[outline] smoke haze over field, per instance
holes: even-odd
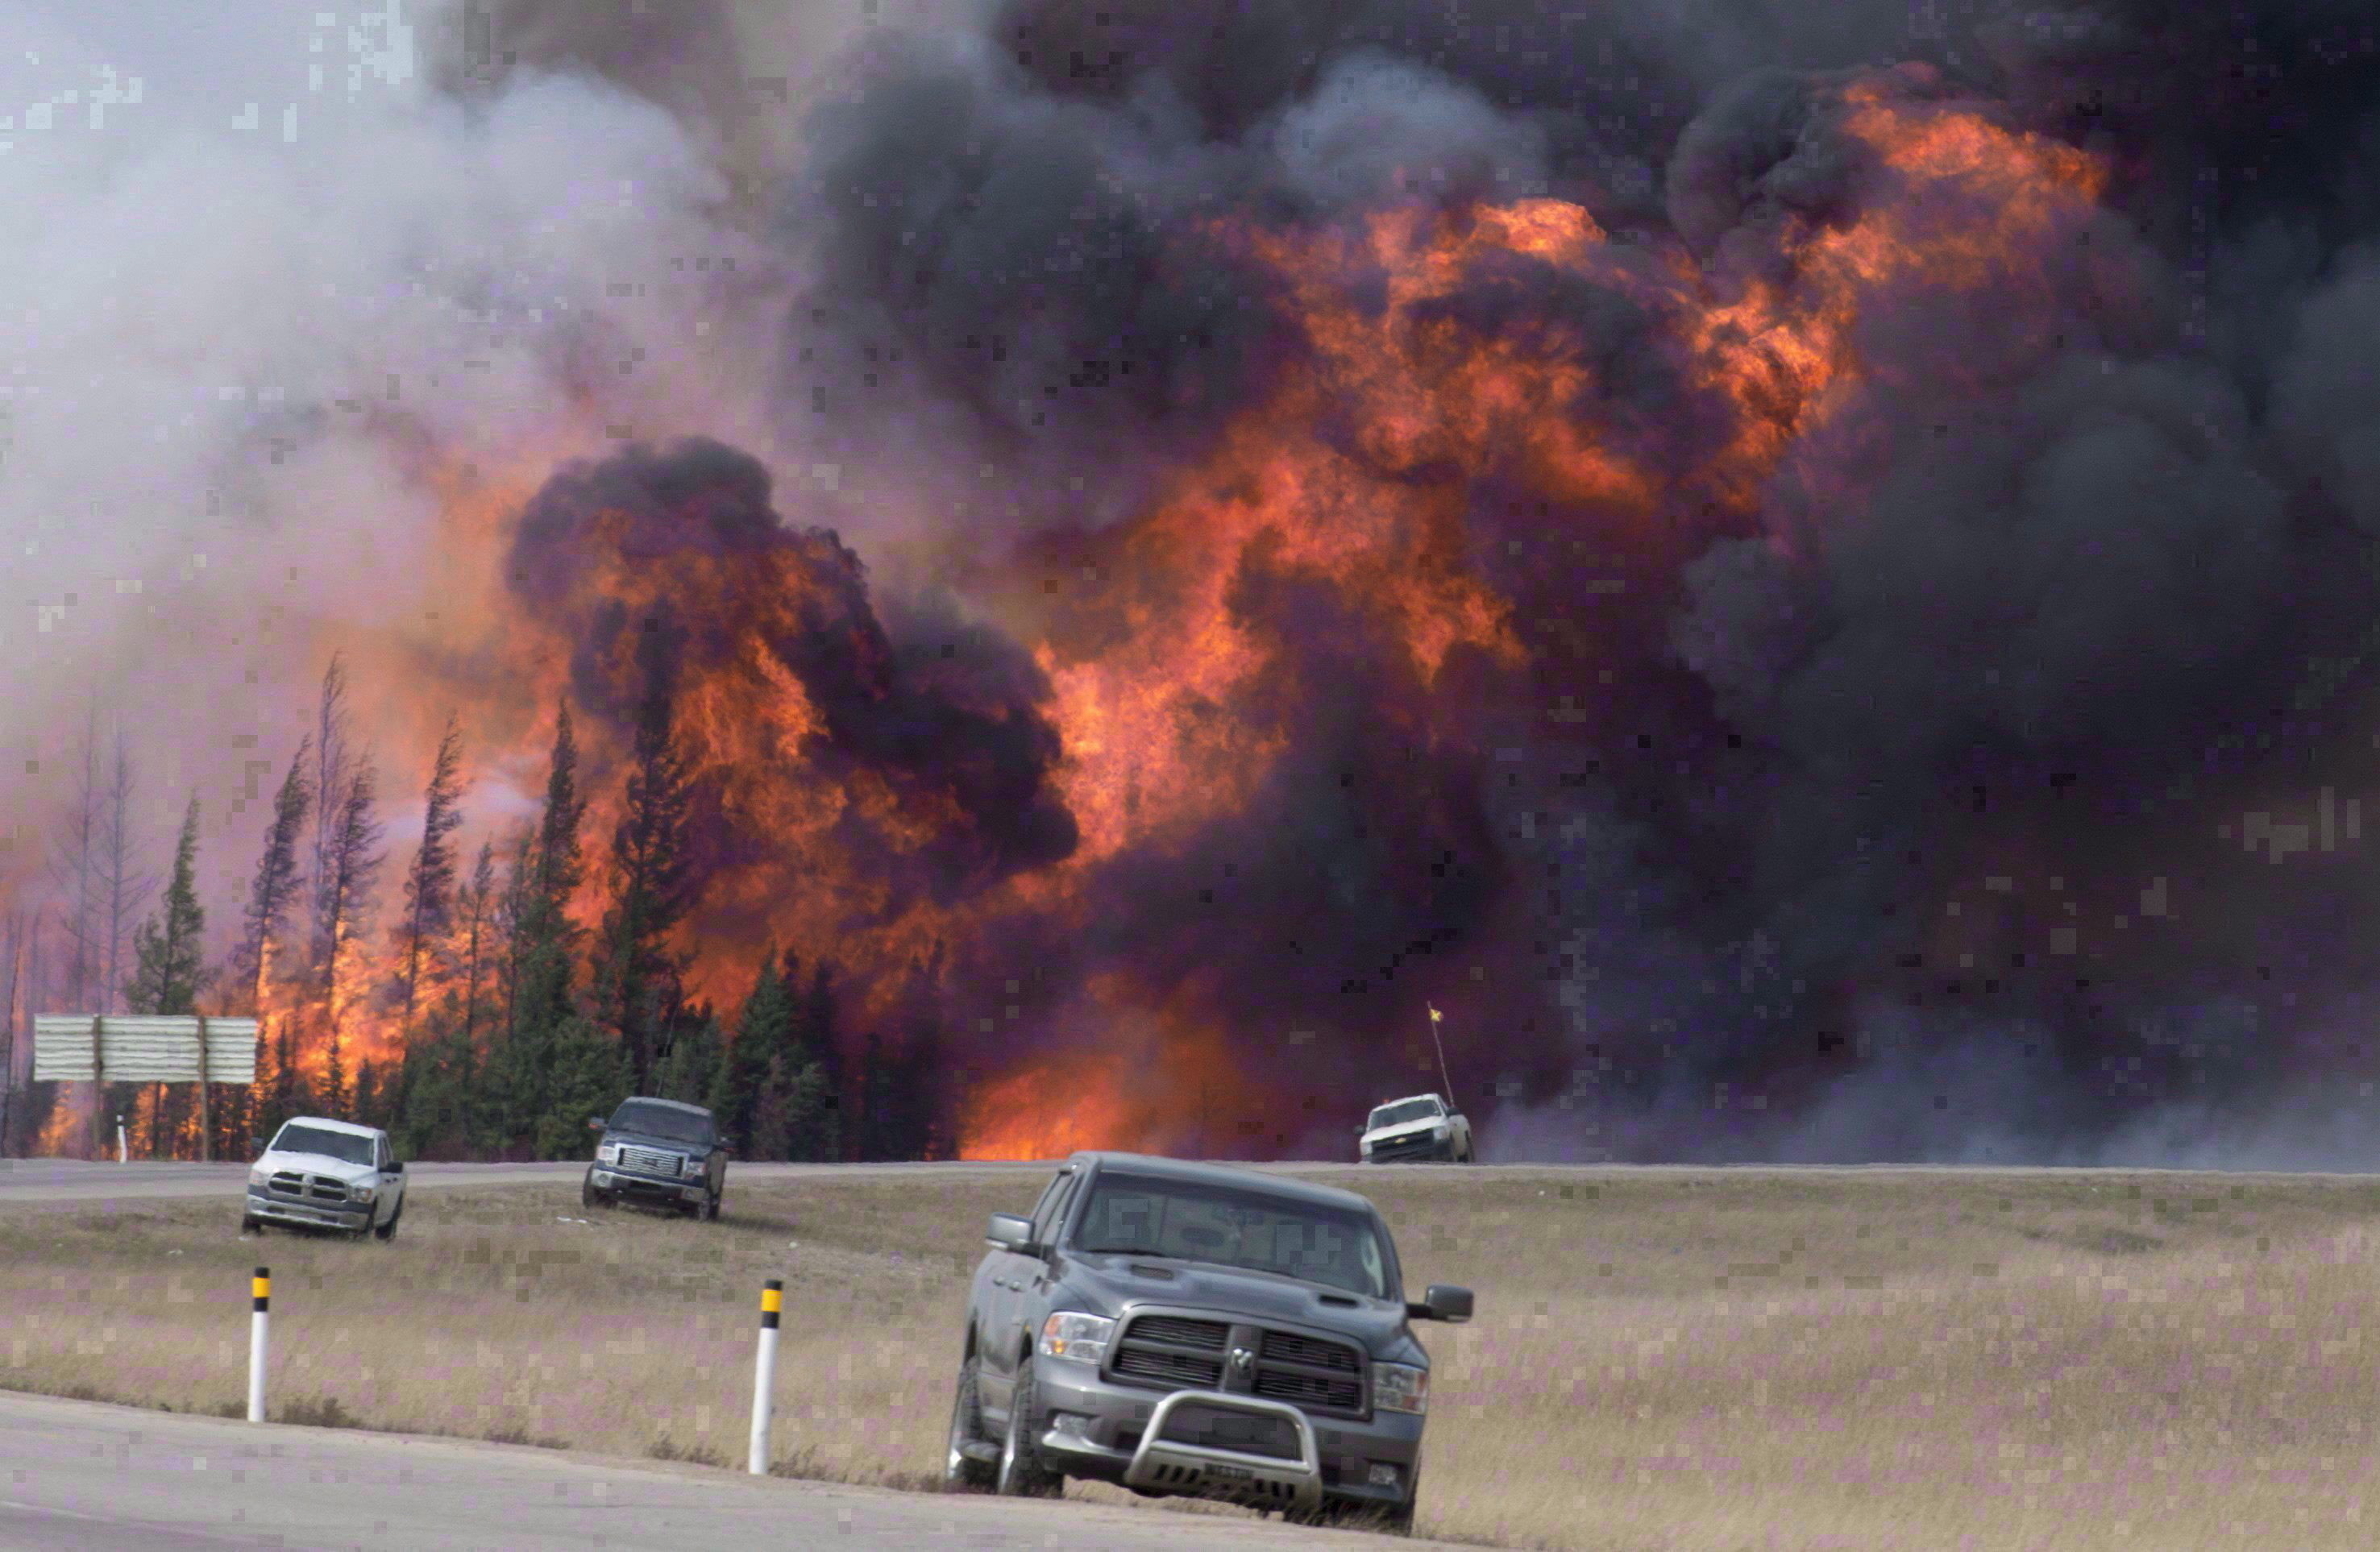
[[[215,899],[237,887],[324,655],[345,646],[394,788],[412,792],[448,708],[463,711],[478,831],[521,811],[566,687],[606,782],[625,752],[636,631],[678,632],[700,783],[703,984],[724,999],[771,942],[839,960],[890,1038],[933,1003],[969,1147],[1008,1153],[1086,1142],[1335,1156],[1362,1104],[1438,1084],[1425,1006],[1445,1009],[1449,1064],[1490,1156],[2362,1164],[2369,1130],[2380,746],[2380,38],[2364,4],[1958,6],[977,3],[606,5],[470,0],[393,10],[261,6],[203,42],[128,0],[48,18],[0,3],[36,42],[0,68],[0,197],[30,215],[0,242],[0,575],[10,688],[0,720],[14,883],[92,690],[135,729],[158,832],[198,786]]]

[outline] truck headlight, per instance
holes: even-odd
[[[620,1145],[606,1143],[600,1146],[596,1157],[597,1162],[608,1165],[617,1163]]]
[[[247,1176],[249,1186],[261,1189],[268,1188],[271,1171],[261,1168],[252,1168]]]
[[[1448,1122],[1442,1121],[1434,1123],[1431,1130],[1434,1138],[1442,1140],[1449,1135],[1451,1128]]]
[[[376,1198],[376,1188],[369,1184],[349,1186],[349,1195],[352,1200],[364,1204],[371,1204]]]
[[[1096,1364],[1102,1361],[1116,1323],[1114,1319],[1083,1313],[1059,1312],[1047,1316],[1039,1340],[1038,1352],[1045,1356],[1064,1358]]]
[[[1425,1414],[1427,1409],[1429,1373],[1427,1369],[1397,1364],[1374,1364],[1372,1370],[1375,1405],[1379,1411]]]

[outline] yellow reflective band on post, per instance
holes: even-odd
[[[761,1295],[760,1310],[765,1314],[778,1314],[782,1312],[783,1294],[781,1289],[770,1288],[764,1290]]]
[[[270,1294],[270,1277],[257,1277],[252,1279],[252,1297],[260,1299],[268,1298]]]

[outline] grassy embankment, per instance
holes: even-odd
[[[1524,1546],[1727,1552],[1729,1548],[2358,1547],[2380,1538],[2380,1181],[2082,1174],[1406,1170],[1356,1175],[1397,1227],[1410,1279],[1473,1285],[1482,1315],[1468,1328],[1423,1327],[1438,1363],[1421,1532]],[[735,1192],[721,1224],[583,1212],[567,1188],[425,1191],[390,1245],[278,1235],[242,1243],[223,1204],[0,1208],[0,1387],[237,1415],[245,1391],[248,1268],[273,1265],[274,1416],[741,1464],[748,1412],[754,1312],[762,1278],[787,1279],[775,1441],[783,1473],[913,1486],[936,1480],[965,1286],[986,1212],[1029,1206],[1038,1181],[800,1180]]]

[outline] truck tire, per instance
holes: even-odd
[[[401,1200],[386,1223],[374,1228],[371,1232],[379,1241],[387,1242],[394,1238],[402,1217],[403,1204]]]
[[[996,1470],[992,1463],[974,1459],[965,1452],[962,1446],[982,1443],[982,1423],[977,1391],[978,1360],[971,1355],[963,1364],[959,1373],[949,1433],[945,1476],[945,1485],[957,1490],[982,1491],[994,1485]]]
[[[241,1221],[241,1232],[243,1236],[253,1234],[261,1235],[264,1231],[265,1224],[255,1216],[244,1215]]]
[[[1052,1497],[1062,1495],[1063,1475],[1049,1467],[1040,1454],[1038,1442],[1039,1409],[1031,1356],[1022,1360],[1015,1376],[1005,1438],[995,1481],[996,1493],[1003,1497]]]

